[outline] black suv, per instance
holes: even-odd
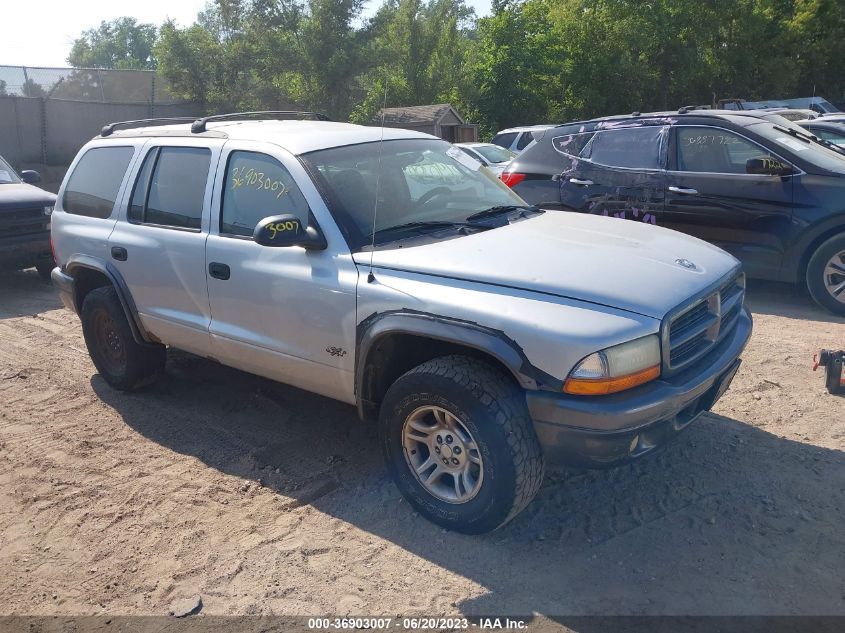
[[[42,277],[49,279],[54,264],[50,243],[50,216],[56,199],[55,195],[30,184],[41,181],[38,172],[27,170],[18,175],[4,159],[0,156],[0,270],[17,270],[35,266]]]
[[[757,117],[715,111],[682,112],[619,116],[567,124],[553,128],[512,162],[501,179],[529,203],[551,208],[604,215],[665,226],[709,241],[739,258],[750,277],[799,283],[805,279],[814,300],[837,314],[845,314],[845,158],[816,142],[810,134]]]

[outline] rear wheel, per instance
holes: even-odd
[[[50,259],[44,259],[37,262],[35,267],[38,273],[43,279],[50,280],[52,271],[55,266],[54,260]]]
[[[827,240],[818,247],[809,260],[806,276],[807,286],[812,297],[818,304],[839,315],[845,315],[845,234],[839,234]]]
[[[401,492],[418,512],[438,525],[460,532],[475,534],[491,531],[505,524],[527,506],[539,489],[544,473],[543,457],[521,390],[508,375],[481,361],[463,356],[449,356],[428,361],[403,375],[390,387],[381,406],[380,423],[388,467]]]
[[[138,344],[133,337],[125,313],[114,288],[107,286],[92,290],[84,299],[81,314],[83,333],[90,356],[99,373],[111,386],[121,390],[132,390],[151,384],[163,373],[166,359],[166,348],[162,345]]]

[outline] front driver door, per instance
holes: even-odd
[[[348,402],[353,402],[356,296],[358,272],[347,247],[315,187],[297,160],[276,146],[261,143],[229,142],[223,149],[212,208],[212,221],[206,248],[209,299],[211,311],[210,331],[213,355],[224,363],[264,376]],[[296,215],[305,226],[314,218],[327,237],[327,250],[307,250],[302,247],[266,247],[255,243],[252,238],[255,226],[262,218],[289,213]]]
[[[723,128],[707,126],[677,126],[670,144],[670,167],[663,221],[664,226],[695,236],[721,247],[739,259],[750,276],[773,277],[780,269],[784,251],[784,242],[792,221],[794,176],[755,175],[746,173],[746,161],[752,158],[772,158],[784,163],[788,162],[741,134]]]

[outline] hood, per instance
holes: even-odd
[[[48,206],[49,205],[54,205],[56,200],[56,195],[34,186],[23,183],[16,183],[10,184],[0,184],[0,211],[11,209],[17,209]]]
[[[726,252],[701,240],[673,231],[633,221],[560,211],[546,211],[543,215],[472,235],[415,246],[377,250],[373,255],[373,266],[527,290],[604,305],[660,319],[670,310],[738,268],[740,263]],[[356,263],[369,264],[370,252],[355,253]],[[679,259],[694,263],[696,269],[688,269],[677,263]]]

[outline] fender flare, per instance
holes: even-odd
[[[802,283],[801,272],[802,267],[813,255],[812,249],[833,236],[840,233],[845,233],[845,211],[828,218],[809,228],[790,246],[786,249],[782,262],[782,280],[792,283]]]
[[[531,364],[521,347],[503,332],[468,321],[407,309],[372,314],[357,326],[357,352],[355,364],[355,395],[361,407],[366,363],[372,349],[385,336],[396,334],[407,334],[456,344],[477,350],[493,357],[508,369],[520,386],[527,390],[551,390],[560,392],[563,382]]]
[[[79,254],[70,257],[63,270],[71,277],[75,279],[75,273],[81,269],[93,270],[102,274],[108,278],[115,290],[125,314],[133,337],[137,343],[145,345],[155,344],[156,342],[146,331],[139,318],[137,308],[128,286],[117,268],[109,262],[93,256]],[[81,315],[82,306],[74,286],[73,299],[76,312]]]

